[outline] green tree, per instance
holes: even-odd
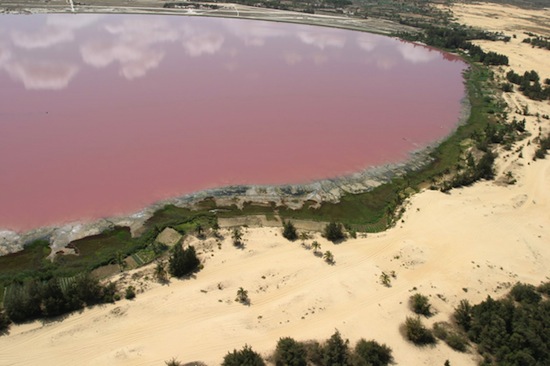
[[[407,339],[417,345],[423,345],[432,344],[436,342],[436,340],[432,332],[427,328],[423,325],[419,317],[407,317],[404,325],[405,327],[405,335]]]
[[[171,257],[169,259],[169,272],[172,276],[177,277],[181,277],[187,275],[191,273],[197,269],[200,263],[199,259],[197,258],[195,250],[193,246],[189,246],[184,250],[181,245],[176,245],[173,250]]]
[[[409,301],[411,309],[413,312],[420,315],[429,316],[431,315],[431,305],[429,302],[429,298],[424,295],[417,293],[410,297]]]
[[[347,366],[349,359],[349,341],[342,338],[338,330],[337,330],[327,341],[323,348],[323,364],[333,366]]]
[[[67,301],[59,285],[57,278],[51,278],[42,289],[41,297],[42,299],[42,310],[44,315],[50,317],[59,315],[64,313],[68,311]]]
[[[295,241],[298,237],[298,235],[295,227],[291,221],[283,221],[283,237],[284,237],[290,241]]]
[[[330,251],[326,251],[323,255],[324,260],[328,263],[331,264],[335,263],[334,262],[334,256]]]
[[[5,312],[1,307],[0,309],[0,335],[7,332],[9,329],[11,322],[11,321]]]
[[[363,364],[373,366],[386,366],[393,362],[392,350],[384,344],[380,344],[373,340],[367,341],[364,339],[360,339],[357,343],[354,350],[355,352],[355,357],[356,357],[363,361]]]
[[[249,304],[250,302],[250,300],[248,296],[248,291],[241,287],[240,287],[237,292],[237,295],[235,301],[239,302],[243,304]]]
[[[198,238],[204,238],[204,229],[201,223],[196,223],[195,227],[195,231],[197,235]]]
[[[164,261],[158,261],[154,272],[155,276],[159,282],[163,282],[163,283],[167,281],[167,277],[166,264]]]
[[[125,259],[123,253],[119,251],[118,251],[115,256],[115,261],[117,265],[118,265],[121,272],[125,269],[127,265],[124,259]]]
[[[125,293],[125,297],[127,300],[131,300],[134,299],[136,295],[135,290],[136,289],[132,286],[128,286]]]
[[[312,246],[314,253],[316,253],[321,249],[321,244],[319,242],[315,241],[312,242]]]
[[[253,351],[251,347],[247,345],[245,345],[242,350],[235,350],[225,355],[222,366],[265,366],[265,363],[260,355],[254,351]]]
[[[233,245],[238,247],[243,245],[242,238],[243,238],[243,234],[241,228],[239,227],[237,227],[232,230],[232,235]]]
[[[331,222],[325,226],[324,233],[325,238],[330,241],[335,242],[345,239],[345,235],[343,231],[343,227],[341,223],[339,223]]]
[[[535,304],[541,301],[542,298],[540,294],[536,292],[536,288],[532,285],[528,284],[523,284],[518,282],[511,288],[510,294],[515,301]]]
[[[472,307],[468,301],[464,299],[460,301],[459,305],[455,309],[453,315],[455,322],[460,326],[466,331],[470,330],[472,318]]]
[[[303,344],[289,337],[279,339],[274,355],[274,361],[276,366],[307,366],[306,350]]]

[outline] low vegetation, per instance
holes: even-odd
[[[192,273],[197,270],[200,264],[200,261],[196,255],[195,249],[193,246],[189,246],[184,250],[181,245],[175,245],[173,248],[172,253],[169,259],[168,270],[171,275],[175,277],[182,277]]]
[[[252,350],[250,346],[246,345],[240,350],[234,350],[226,355],[223,360],[222,366],[264,366],[265,363],[260,354]]]
[[[289,240],[290,241],[294,241],[298,239],[298,235],[297,231],[295,227],[291,221],[284,221],[283,219],[283,237]]]
[[[517,366],[550,364],[550,301],[548,297],[549,282],[536,287],[528,284],[517,283],[513,286],[508,295],[501,299],[496,300],[489,296],[483,301],[476,305],[472,305],[466,300],[462,300],[454,311],[453,318],[457,325],[459,330],[447,333],[445,341],[454,348],[462,352],[467,346],[468,339],[475,344],[484,361],[479,364],[484,366],[495,365]]]
[[[324,237],[328,240],[334,242],[336,242],[344,240],[346,236],[343,230],[343,226],[341,223],[331,222],[325,226],[324,231]]]
[[[420,315],[428,316],[432,315],[431,305],[429,302],[429,298],[424,295],[417,293],[410,297],[409,302],[412,311],[417,314]]]
[[[6,291],[3,305],[5,313],[11,321],[18,323],[42,317],[53,317],[65,314],[83,307],[108,302],[113,302],[117,291],[113,284],[102,285],[87,273],[74,277],[67,281],[53,277],[46,281],[31,279],[21,283],[15,283],[9,286]]]
[[[275,350],[268,360],[277,366],[305,366],[309,365],[328,366],[340,365],[345,366],[387,366],[393,362],[392,350],[384,344],[380,344],[373,340],[360,339],[352,349],[347,339],[343,339],[337,330],[331,337],[322,343],[315,341],[301,342],[289,337],[280,338]],[[224,366],[265,365],[264,359],[249,346],[245,345],[241,350],[237,350],[227,353],[222,364]]]
[[[416,345],[422,346],[436,343],[436,339],[433,334],[431,330],[424,325],[419,316],[415,317],[407,317],[404,326],[404,332],[406,339],[410,341]]]

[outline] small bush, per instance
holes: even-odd
[[[274,355],[274,361],[276,366],[307,366],[306,350],[303,344],[289,337],[279,339]]]
[[[283,237],[290,241],[294,241],[299,238],[295,227],[292,223],[291,221],[283,221]]]
[[[374,366],[386,366],[393,362],[392,350],[384,344],[380,344],[373,340],[367,341],[362,339],[357,342],[354,351],[354,358],[361,360],[363,362],[354,362],[360,364],[364,364]]]
[[[423,325],[419,317],[407,317],[404,326],[405,335],[407,339],[417,345],[422,345],[435,344],[436,340],[432,332],[427,328]]]
[[[454,312],[453,317],[456,323],[460,326],[466,331],[470,330],[472,319],[472,307],[468,301],[469,300],[461,300]]]
[[[175,358],[170,359],[172,360],[166,361],[165,360],[165,364],[168,366],[182,366],[182,363]]]
[[[9,329],[11,322],[7,315],[6,314],[3,309],[0,309],[0,335],[7,332]]]
[[[235,350],[229,353],[225,356],[223,361],[222,366],[265,366],[265,363],[260,355],[254,351],[253,351],[251,347],[247,345],[245,345],[242,350],[239,351]]]
[[[429,316],[432,314],[431,309],[431,305],[430,305],[428,297],[424,295],[416,293],[410,297],[409,301],[411,309],[413,312],[420,315]]]
[[[323,348],[323,365],[334,365],[332,366],[342,365],[343,366],[348,364],[349,356],[349,346],[348,348],[349,341],[343,339],[337,330],[327,341]]]
[[[550,296],[550,282],[547,282],[542,284],[537,287],[537,291],[545,295]]]
[[[460,352],[465,352],[469,343],[467,339],[463,336],[460,334],[456,332],[450,332],[445,340],[446,344],[448,345],[453,349]]]
[[[510,292],[510,294],[515,301],[523,303],[535,304],[539,302],[542,298],[540,294],[536,292],[535,286],[528,284],[524,284],[517,282],[513,287]]]
[[[343,231],[343,226],[339,223],[331,222],[325,226],[324,233],[325,238],[330,241],[335,242],[345,239],[345,235]]]
[[[135,290],[133,286],[129,286],[126,290],[125,294],[125,298],[129,300],[134,299],[136,295]]]

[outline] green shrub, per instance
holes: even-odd
[[[343,339],[337,330],[327,341],[323,348],[323,365],[340,366],[345,366],[348,364],[349,356],[349,341]]]
[[[298,235],[295,227],[292,223],[291,221],[283,221],[283,237],[289,240],[289,241],[293,241],[297,239]]]
[[[355,363],[368,365],[375,366],[386,366],[393,362],[392,350],[384,344],[380,344],[373,340],[367,341],[361,338],[357,343],[354,350],[354,358],[361,360],[362,362],[355,361]]]
[[[339,223],[331,222],[325,226],[324,233],[325,238],[330,241],[335,242],[345,239],[345,235],[343,231],[343,227],[341,223]]]
[[[407,339],[417,345],[421,345],[434,344],[436,340],[432,332],[427,328],[423,325],[419,317],[407,317],[404,325],[405,335]]]
[[[126,290],[125,294],[125,298],[129,300],[134,299],[136,295],[135,290],[133,286],[129,286]]]
[[[225,356],[223,361],[222,366],[265,366],[265,363],[260,355],[254,351],[253,351],[251,347],[247,345],[245,345],[242,350],[235,350],[229,353]]]
[[[542,298],[540,294],[536,292],[536,288],[532,285],[528,284],[517,283],[511,288],[510,294],[515,301],[529,303],[538,303]]]
[[[11,321],[3,309],[0,308],[0,335],[7,332],[9,329],[11,322]]]
[[[417,293],[410,297],[409,301],[411,309],[413,312],[420,315],[429,316],[432,314],[431,311],[431,305],[430,305],[428,297],[424,295]]]
[[[274,355],[274,361],[276,366],[307,366],[306,352],[305,348],[303,344],[289,337],[279,339]]]
[[[169,259],[169,272],[172,276],[177,277],[181,277],[189,274],[195,271],[198,267],[200,263],[193,246],[189,246],[184,250],[181,245],[177,244],[174,248],[171,256]]]

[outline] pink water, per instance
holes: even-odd
[[[65,222],[131,213],[161,199],[225,185],[300,183],[345,174],[374,166],[406,159],[409,153],[449,134],[457,123],[464,90],[461,74],[466,64],[450,56],[428,48],[376,35],[334,29],[255,21],[188,17],[109,15],[1,15],[0,20],[0,228],[23,230]]]

